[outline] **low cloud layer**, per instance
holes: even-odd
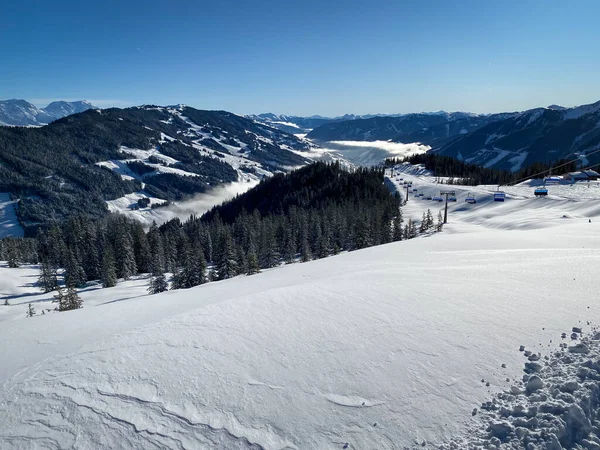
[[[233,198],[234,197],[247,191],[258,184],[258,181],[249,181],[247,182],[235,182],[222,186],[217,187],[208,192],[196,195],[193,199],[173,204],[167,207],[163,207],[149,210],[137,211],[126,211],[124,213],[139,220],[146,226],[150,226],[154,220],[159,225],[175,218],[178,218],[183,221],[187,220],[191,215],[200,216],[215,206]]]
[[[331,141],[324,144],[324,150],[331,152],[355,165],[369,166],[378,165],[385,159],[391,157],[405,157],[426,152],[431,147],[417,143],[412,143],[408,144],[385,141]]]

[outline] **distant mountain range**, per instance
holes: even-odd
[[[318,144],[333,141],[386,141],[406,143],[419,143],[431,146],[431,151],[483,166],[516,171],[537,162],[551,162],[566,158],[580,158],[583,166],[600,161],[600,152],[589,159],[587,154],[600,149],[600,101],[593,104],[570,108],[555,105],[523,111],[494,114],[477,114],[462,112],[444,112],[385,115],[366,117],[348,115],[335,118],[282,116],[263,114],[254,120],[268,121],[274,126],[288,126],[306,132],[310,126],[316,126],[305,136]]]
[[[251,119],[289,133],[296,134],[306,134],[315,128],[334,122],[349,121],[361,119],[367,119],[379,116],[373,114],[361,115],[347,114],[342,116],[330,117],[325,117],[317,115],[306,117],[287,115],[279,115],[271,113],[265,113],[256,115],[248,115],[247,117]],[[396,117],[402,114],[393,114],[389,117]]]
[[[430,150],[441,154],[454,157],[478,165],[515,171],[537,162],[552,162],[565,158],[572,159],[579,158],[583,167],[600,162],[600,151],[588,157],[590,153],[600,149],[600,101],[593,104],[570,108],[552,106],[545,108],[537,108],[484,124],[473,132],[459,136]]]
[[[72,102],[60,101],[53,102],[44,108],[39,108],[25,100],[15,99],[9,100],[0,100],[0,125],[21,126],[41,126],[66,116],[82,112],[91,109],[98,109],[87,101],[76,101]]]
[[[417,113],[398,116],[378,116],[370,118],[347,121],[340,121],[327,123],[311,131],[306,137],[319,141],[338,141],[342,140],[363,141],[374,141],[378,140],[408,143],[418,142],[424,144],[433,145],[463,134],[467,134],[489,123],[510,117],[518,113],[508,113],[489,115],[481,115],[459,112],[451,113],[443,112],[435,113]]]

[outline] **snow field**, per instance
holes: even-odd
[[[522,377],[521,344],[534,351],[546,351],[548,342],[572,325],[599,315],[591,294],[600,264],[600,225],[579,221],[520,232],[492,229],[477,233],[450,232],[454,224],[433,237],[375,247],[304,264],[295,264],[256,275],[145,297],[142,279],[137,287],[89,290],[82,310],[25,319],[26,302],[14,306],[24,319],[1,322],[0,353],[7,356],[0,370],[0,437],[14,449],[35,441],[41,446],[102,446],[116,448],[344,448],[400,448],[447,440],[460,434],[472,420],[471,411]],[[95,294],[103,296],[106,301],[93,301]]]

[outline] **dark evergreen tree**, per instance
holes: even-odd
[[[21,265],[19,249],[14,239],[9,239],[11,240],[7,240],[7,263],[9,268],[17,268]]]
[[[247,256],[247,267],[246,274],[249,275],[255,274],[260,272],[260,268],[257,255],[253,245],[251,243],[251,246]]]
[[[403,239],[403,232],[402,227],[403,219],[402,212],[403,211],[399,210],[398,215],[394,218],[392,228],[392,240],[395,241],[399,241]]]
[[[31,303],[29,303],[27,312],[26,313],[26,317],[29,318],[33,317],[36,313],[36,312]]]
[[[68,286],[74,286],[78,287],[84,285],[86,280],[86,275],[78,259],[75,255],[72,249],[69,249],[67,255],[64,278],[65,276],[65,284]]]
[[[42,261],[40,268],[41,272],[39,279],[38,279],[40,287],[44,293],[54,291],[58,285],[57,270],[53,267],[46,261]]]
[[[154,264],[150,279],[148,290],[150,294],[155,294],[169,290],[168,289],[168,283],[165,275],[161,265],[157,264]]]
[[[116,259],[117,273],[118,277],[127,280],[133,275],[137,273],[137,269],[133,247],[132,238],[127,229],[121,229],[117,237],[116,246]]]
[[[62,305],[59,301],[59,311],[64,311],[77,309],[81,308],[83,303],[81,299],[78,295],[76,288],[73,286],[68,286],[66,294],[63,296],[63,300]]]
[[[236,276],[238,273],[238,263],[236,259],[236,254],[235,249],[229,229],[226,226],[222,231],[219,245],[220,253],[217,257],[216,264],[216,276],[218,280],[224,280]]]
[[[116,273],[115,262],[112,250],[110,247],[107,247],[104,252],[102,264],[102,268],[101,279],[103,288],[114,287],[117,283],[117,277]]]

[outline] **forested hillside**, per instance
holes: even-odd
[[[237,180],[242,172],[258,178],[305,164],[307,160],[293,151],[309,151],[309,144],[285,133],[224,111],[202,111],[183,106],[167,108],[148,106],[124,109],[92,110],[63,118],[41,128],[0,127],[0,192],[7,192],[19,201],[17,210],[19,219],[30,235],[39,226],[45,227],[83,213],[96,218],[108,213],[106,202],[143,189],[145,194],[165,200],[179,200],[207,190],[220,184]]]
[[[403,225],[399,196],[391,195],[383,184],[383,169],[362,169],[348,173],[338,164],[315,163],[285,175],[280,174],[262,181],[257,187],[229,202],[215,208],[200,218],[192,217],[184,223],[176,219],[159,226],[152,226],[147,234],[140,224],[120,215],[112,215],[95,221],[86,216],[71,218],[62,226],[55,225],[48,230],[40,232],[37,239],[6,239],[0,242],[0,259],[8,260],[10,266],[17,266],[22,262],[42,262],[42,285],[53,291],[57,284],[59,268],[63,268],[66,286],[78,287],[91,280],[100,280],[105,287],[113,286],[119,278],[127,279],[138,273],[152,272],[151,292],[158,292],[167,288],[166,272],[173,272],[172,288],[186,288],[212,280],[226,279],[239,274],[251,274],[280,264],[326,257],[332,254],[415,237],[418,231],[412,220]],[[420,230],[427,231],[434,228],[434,218],[428,213]]]
[[[578,163],[565,160],[560,160],[549,163],[535,163],[514,173],[506,170],[482,167],[474,164],[470,164],[452,157],[429,152],[422,154],[415,155],[405,158],[391,158],[384,161],[387,167],[406,162],[415,165],[420,164],[433,173],[436,177],[448,177],[447,183],[451,184],[474,185],[497,184],[503,185],[531,178],[542,178],[550,174],[551,167],[560,166],[562,172],[575,171]]]

